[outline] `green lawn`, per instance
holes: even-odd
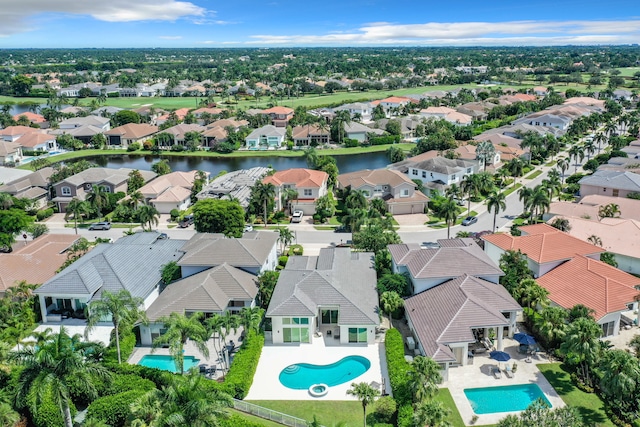
[[[509,195],[520,188],[521,186],[522,188],[522,184],[519,183],[514,186],[511,186],[502,193],[506,196],[508,196]]]
[[[311,421],[315,415],[320,423],[326,426],[330,426],[335,423],[344,422],[346,427],[359,427],[363,425],[362,412],[362,407],[359,401],[283,401],[275,400],[277,401],[248,401],[251,403],[293,416]]]
[[[554,388],[566,404],[574,407],[579,411],[587,425],[614,427],[614,425],[606,416],[603,403],[599,396],[594,393],[586,393],[577,388],[572,382],[569,374],[560,363],[550,363],[548,364],[539,364],[537,365],[541,372]]]
[[[252,422],[257,423],[266,427],[281,427],[284,425],[272,421],[251,415],[234,409],[230,409],[230,412]]]
[[[543,173],[543,171],[541,170],[537,170],[533,172],[525,177],[525,179],[529,179],[529,180],[537,178],[539,175]]]

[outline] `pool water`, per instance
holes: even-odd
[[[138,362],[138,366],[139,365],[151,368],[155,368],[172,372],[176,373],[177,369],[174,361],[171,356],[163,355],[146,355]],[[198,359],[193,356],[184,356],[184,370],[185,372],[194,367],[198,366],[200,359]]]
[[[476,414],[486,414],[502,412],[508,412],[525,410],[529,406],[537,399],[542,399],[550,408],[552,406],[537,384],[522,384],[520,385],[515,385],[494,387],[465,389],[464,392],[472,407]]]
[[[316,365],[304,363],[293,364],[283,369],[279,375],[279,379],[282,385],[289,388],[299,390],[307,390],[311,386],[315,384],[325,384],[329,386],[334,386],[351,381],[363,374],[370,368],[371,363],[367,358],[360,356],[348,356],[332,364],[326,365]]]

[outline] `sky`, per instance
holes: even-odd
[[[319,1],[293,0],[0,0],[0,48],[82,48],[176,47],[385,46],[521,46],[617,44],[640,43],[640,0],[497,0],[486,2],[475,0],[385,0],[325,0]]]

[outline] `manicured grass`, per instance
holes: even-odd
[[[607,426],[613,427],[614,425],[606,416],[603,403],[599,396],[594,393],[587,393],[582,391],[575,386],[570,379],[570,375],[561,363],[551,363],[547,364],[539,364],[537,365],[541,372],[554,388],[566,404],[575,408],[579,411],[587,425]]]
[[[362,407],[359,401],[279,401],[248,401],[251,403],[290,415],[310,421],[316,416],[321,425],[329,426],[341,422],[345,422],[345,427],[359,427],[363,425],[362,412]],[[367,413],[371,412],[368,406]]]
[[[241,417],[247,420],[252,422],[257,423],[266,427],[281,427],[284,425],[269,420],[251,415],[234,409],[229,409],[230,413]]]
[[[314,229],[317,230],[334,230],[335,228],[334,226],[324,225],[314,225]]]
[[[557,163],[556,159],[551,161],[545,164],[546,167],[551,167],[556,165]]]
[[[503,192],[504,195],[507,196],[509,195],[520,188],[521,186],[522,188],[522,184],[518,183],[515,187],[513,186],[510,187]]]
[[[132,224],[124,223],[112,223],[111,226],[113,228],[124,228],[128,229],[134,227],[139,227],[141,223],[130,223]],[[79,223],[78,226],[79,229],[88,229],[92,223]],[[73,222],[72,222],[65,224],[64,228],[75,228],[75,226]],[[97,220],[96,220],[95,222],[101,222]],[[98,231],[103,231],[101,230],[95,230]]]
[[[453,427],[465,427],[465,424],[450,393],[450,391],[446,388],[440,388],[437,394],[434,399],[441,402],[447,408],[451,411],[451,413],[447,420],[450,422]]]
[[[526,176],[525,179],[530,179],[528,180],[534,179],[544,172],[541,170],[537,170],[532,173]]]

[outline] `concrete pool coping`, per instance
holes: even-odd
[[[381,383],[383,378],[385,384],[389,389],[389,382],[387,370],[384,343],[377,343],[369,345],[356,344],[335,346],[325,346],[324,340],[315,340],[310,344],[294,344],[274,345],[267,342],[264,346],[252,385],[245,400],[257,401],[266,400],[355,400],[355,397],[346,394],[352,382]],[[334,363],[348,356],[363,356],[371,362],[371,367],[363,374],[349,382],[330,387],[328,393],[321,397],[312,397],[307,390],[296,390],[285,387],[279,382],[279,374],[287,366],[298,363],[307,363],[317,365],[325,365]]]
[[[448,388],[465,425],[472,425],[471,421],[475,413],[464,393],[464,389],[527,384],[537,384],[551,404],[553,408],[564,407],[565,403],[538,369],[536,364],[543,363],[550,363],[547,359],[540,355],[531,358],[531,363],[525,362],[526,356],[518,353],[519,344],[515,340],[504,338],[504,350],[511,355],[512,359],[508,362],[499,363],[489,358],[488,354],[484,355],[476,355],[473,359],[473,363],[465,366],[454,367],[449,369],[449,379],[441,386]],[[515,410],[514,412],[501,412],[489,414],[479,414],[475,425],[489,425],[496,424],[508,415],[521,413]],[[506,363],[513,365],[515,361],[517,365],[517,370],[511,379],[503,373],[501,378],[495,379],[491,373],[491,369],[499,365],[503,371]]]
[[[526,410],[534,401],[540,399],[551,406],[550,402],[536,383],[528,383],[526,384],[514,384],[486,387],[466,388],[463,390],[466,397],[470,402],[475,402],[479,409],[488,409],[484,414],[488,414],[506,411],[501,411],[489,410],[495,408],[496,405],[501,406],[513,406],[513,399],[509,399],[510,393],[517,393],[522,394],[523,399],[518,401],[519,406],[526,405],[516,411]],[[479,410],[474,412],[480,414]],[[535,399],[531,397],[535,394]]]

